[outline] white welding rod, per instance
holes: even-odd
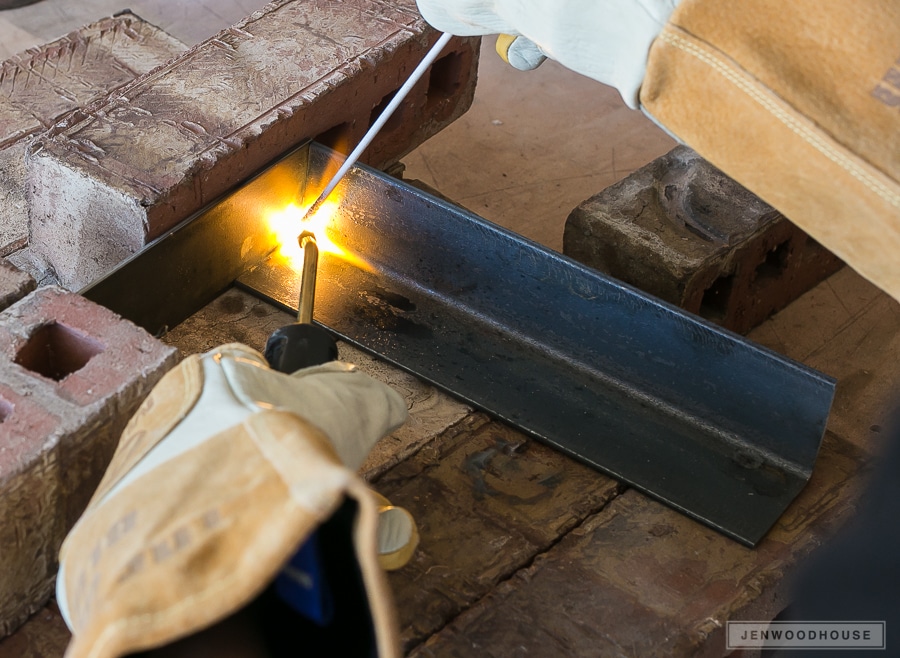
[[[449,33],[443,33],[409,77],[396,93],[390,102],[356,147],[350,154],[336,173],[304,216],[304,220],[317,212],[326,199],[342,179],[346,173],[358,160],[362,153],[372,141],[423,74],[437,57],[452,37]]]

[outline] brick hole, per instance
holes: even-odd
[[[0,423],[5,422],[14,409],[14,405],[5,399],[0,396]]]
[[[101,343],[61,323],[54,322],[42,326],[35,331],[16,355],[14,362],[31,371],[55,381],[60,381],[81,369],[94,357],[103,352],[105,348]]]
[[[348,121],[334,126],[326,130],[314,137],[314,141],[342,154],[348,154],[351,149],[350,139],[351,129],[351,125]]]
[[[451,53],[434,62],[431,68],[428,85],[426,107],[430,109],[434,105],[455,95],[461,86],[462,70],[462,55],[458,53]]]
[[[789,240],[787,240],[769,250],[766,255],[765,259],[756,267],[754,274],[754,279],[758,281],[763,280],[779,278],[785,270],[788,264],[791,252],[791,245]]]
[[[404,103],[401,103],[394,113],[386,123],[381,131],[385,132],[389,132],[402,125],[406,106]],[[398,90],[394,90],[383,97],[381,101],[372,109],[369,121],[369,126],[371,127],[394,97]]]
[[[704,291],[699,311],[699,315],[707,320],[718,321],[723,320],[726,316],[734,281],[734,274],[721,276],[715,280],[711,286]]]

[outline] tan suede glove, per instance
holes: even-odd
[[[460,35],[503,33],[526,36],[533,44],[513,44],[506,53],[511,63],[526,69],[538,64],[543,53],[578,72],[616,87],[630,107],[638,107],[669,133],[770,204],[894,298],[900,301],[900,4],[895,0],[869,0],[824,3],[814,0],[500,0],[416,0],[424,18],[438,29]]]
[[[815,0],[682,0],[651,47],[641,91],[641,108],[704,158],[762,198],[872,282],[900,301],[900,4],[895,0],[867,0],[823,3]]]
[[[378,656],[399,654],[394,612],[378,558],[378,507],[382,506],[355,473],[374,443],[405,420],[407,407],[397,393],[349,365],[336,362],[286,375],[270,370],[261,354],[235,343],[185,360],[158,384],[127,427],[110,466],[91,503],[62,546],[57,590],[59,605],[74,635],[66,655],[70,658],[115,658],[141,650],[169,645],[234,614],[256,600],[314,530],[325,536],[326,562],[344,551],[347,565],[328,566],[344,583],[337,594],[355,599],[337,610],[337,623],[350,622],[335,635],[340,639],[376,647]],[[408,546],[411,519],[393,512],[382,540],[391,540],[389,552]],[[284,625],[299,655],[318,631],[289,622]],[[357,613],[347,617],[348,604]]]

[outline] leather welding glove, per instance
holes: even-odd
[[[399,655],[395,615],[377,553],[379,503],[356,473],[374,443],[406,420],[406,405],[396,392],[347,364],[335,362],[285,375],[269,369],[261,354],[243,345],[233,344],[187,358],[160,381],[125,429],[115,455],[89,506],[62,545],[57,588],[59,606],[73,634],[66,658],[112,658],[174,643],[268,598],[276,578],[315,530],[324,571],[333,583],[333,622],[325,629],[280,609],[266,609],[264,619],[283,618],[290,656],[304,653],[318,642],[335,655]],[[393,541],[390,551],[401,549],[408,529],[394,518],[387,533]]]
[[[638,97],[651,44],[667,21],[679,0],[509,0],[416,0],[424,18],[437,29],[461,36],[470,36],[501,33],[521,37],[508,46],[507,59],[515,68],[528,69],[541,64],[543,54],[577,72],[616,88],[630,107],[638,108]]]
[[[641,93],[641,108],[704,158],[762,198],[872,282],[900,301],[900,4],[895,0],[861,0],[857,2],[821,2],[814,0],[682,0],[652,45]]]

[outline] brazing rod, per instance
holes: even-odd
[[[421,77],[441,52],[452,37],[450,33],[443,33],[414,70],[406,81],[395,94],[390,102],[378,118],[369,129],[356,147],[345,160],[342,165],[323,190],[304,216],[303,221],[315,214],[349,169],[356,163],[363,152],[379,132]]]

